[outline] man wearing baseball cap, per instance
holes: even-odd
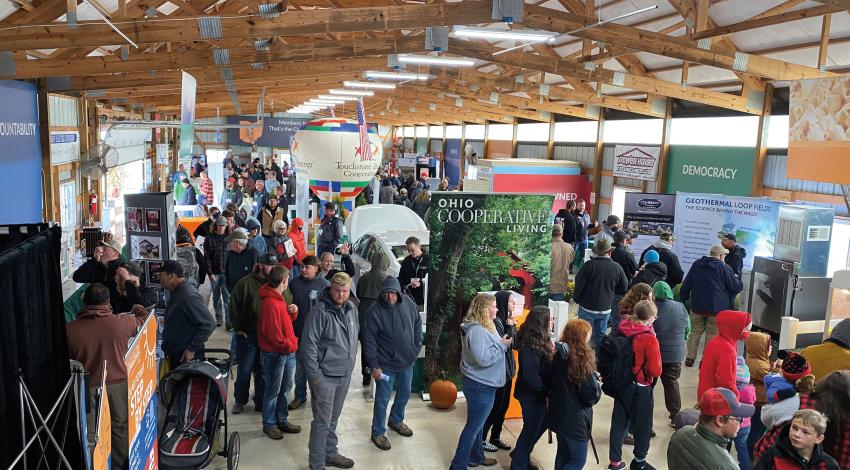
[[[255,411],[261,411],[263,404],[263,393],[265,386],[262,376],[258,343],[257,328],[262,300],[259,293],[260,287],[267,282],[268,275],[272,268],[278,264],[277,256],[272,253],[265,253],[257,258],[252,272],[237,282],[230,297],[229,309],[232,327],[235,332],[236,346],[236,358],[238,363],[237,374],[234,387],[234,393],[235,403],[232,410],[233,414],[238,414],[243,412],[249,398],[251,375],[254,375],[254,404]],[[291,294],[284,292],[284,298],[288,305],[292,303]]]
[[[196,281],[186,278],[182,265],[177,260],[166,260],[159,271],[159,279],[161,287],[171,293],[166,309],[165,318],[167,318],[163,332],[162,350],[170,362],[172,368],[183,362],[204,358],[203,350],[204,345],[216,326],[205,302],[198,291]]]
[[[110,295],[110,304],[114,312],[119,313],[121,304],[116,282],[116,273],[122,262],[122,245],[113,239],[108,239],[100,242],[94,251],[93,257],[88,260],[75,271],[72,276],[73,280],[78,283],[85,284],[101,283],[109,289]]]
[[[731,267],[737,277],[741,278],[743,267],[743,261],[746,256],[746,252],[745,248],[737,244],[736,234],[732,233],[725,233],[720,236],[722,247],[726,249],[728,252],[724,259],[725,263]]]
[[[242,193],[235,187],[236,179],[231,176],[225,181],[225,188],[222,193],[220,201],[220,207],[226,207],[231,203],[236,205],[237,207],[241,205],[242,201]]]
[[[696,426],[686,426],[675,432],[670,441],[667,451],[668,468],[696,470],[738,470],[739,466],[728,450],[732,441],[737,434],[744,419],[752,417],[755,410],[754,406],[740,403],[732,390],[718,387],[705,391],[699,400],[700,416]]]

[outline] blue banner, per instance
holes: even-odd
[[[14,201],[14,204],[6,204],[4,210],[0,212],[0,224],[15,224],[42,222],[42,201],[41,152],[39,134],[37,95],[35,86],[24,82],[6,80],[0,82],[0,101],[3,105],[0,109],[0,146],[3,150],[0,160],[0,200]]]
[[[450,186],[457,187],[460,181],[461,171],[461,157],[462,153],[461,144],[461,139],[446,139],[446,145],[445,168],[445,175],[449,180]]]

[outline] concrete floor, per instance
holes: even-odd
[[[405,421],[415,433],[411,438],[404,438],[389,430],[387,435],[393,446],[390,451],[381,451],[374,446],[369,438],[373,404],[367,403],[359,378],[355,373],[337,430],[340,440],[339,453],[355,460],[355,468],[375,470],[432,470],[448,468],[456,447],[458,437],[466,419],[466,404],[461,398],[450,411],[437,410],[417,396],[412,396],[407,408]],[[290,413],[290,421],[302,427],[301,434],[287,434],[282,441],[273,441],[262,433],[260,414],[249,405],[244,413],[236,416],[230,415],[230,432],[239,432],[241,440],[240,468],[249,470],[260,469],[272,465],[276,468],[291,469],[307,469],[307,452],[311,415],[309,400],[303,407]],[[658,436],[652,440],[648,461],[658,469],[667,470],[666,449],[672,432],[664,405],[662,386],[655,387],[654,429]],[[613,400],[605,395],[594,408],[594,423],[593,434],[600,460],[598,466],[590,449],[586,469],[603,469],[607,467],[608,437]],[[549,443],[545,433],[532,453],[532,459],[544,469],[553,469],[557,445]],[[680,382],[684,406],[691,406],[696,402],[697,368],[684,368]],[[522,428],[522,419],[512,419],[507,421],[501,438],[513,446]],[[217,328],[207,344],[208,347],[229,348],[231,336],[221,328]],[[499,465],[489,468],[504,469],[510,468],[510,457],[507,451],[486,454],[497,459]],[[226,461],[217,456],[210,468],[226,469]],[[623,457],[627,464],[633,458],[631,446],[624,446]],[[233,404],[232,380],[228,403],[228,412]],[[208,295],[209,291],[202,286],[202,292]]]

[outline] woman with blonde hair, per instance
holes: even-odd
[[[591,436],[593,418],[592,408],[601,398],[601,390],[595,363],[594,350],[589,344],[592,332],[591,324],[579,318],[568,322],[563,329],[558,343],[555,343],[555,353],[550,371],[551,384],[549,397],[548,420],[550,429],[557,434],[557,450],[555,462],[555,470],[578,470],[584,467],[587,454],[587,444]]]
[[[493,321],[497,313],[496,299],[494,295],[478,293],[473,299],[461,326],[461,339],[462,353],[460,367],[463,377],[462,383],[467,405],[467,421],[460,435],[455,455],[451,463],[451,470],[465,470],[470,466],[492,466],[496,464],[496,459],[485,457],[482,445],[483,437],[483,427],[492,407],[497,389],[503,387],[506,381],[505,356],[513,340],[506,336],[500,338]]]

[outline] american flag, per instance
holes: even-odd
[[[368,136],[368,126],[365,120],[365,114],[362,99],[358,99],[357,104],[358,127],[360,140],[360,153],[361,161],[371,161],[372,157],[370,144]]]

